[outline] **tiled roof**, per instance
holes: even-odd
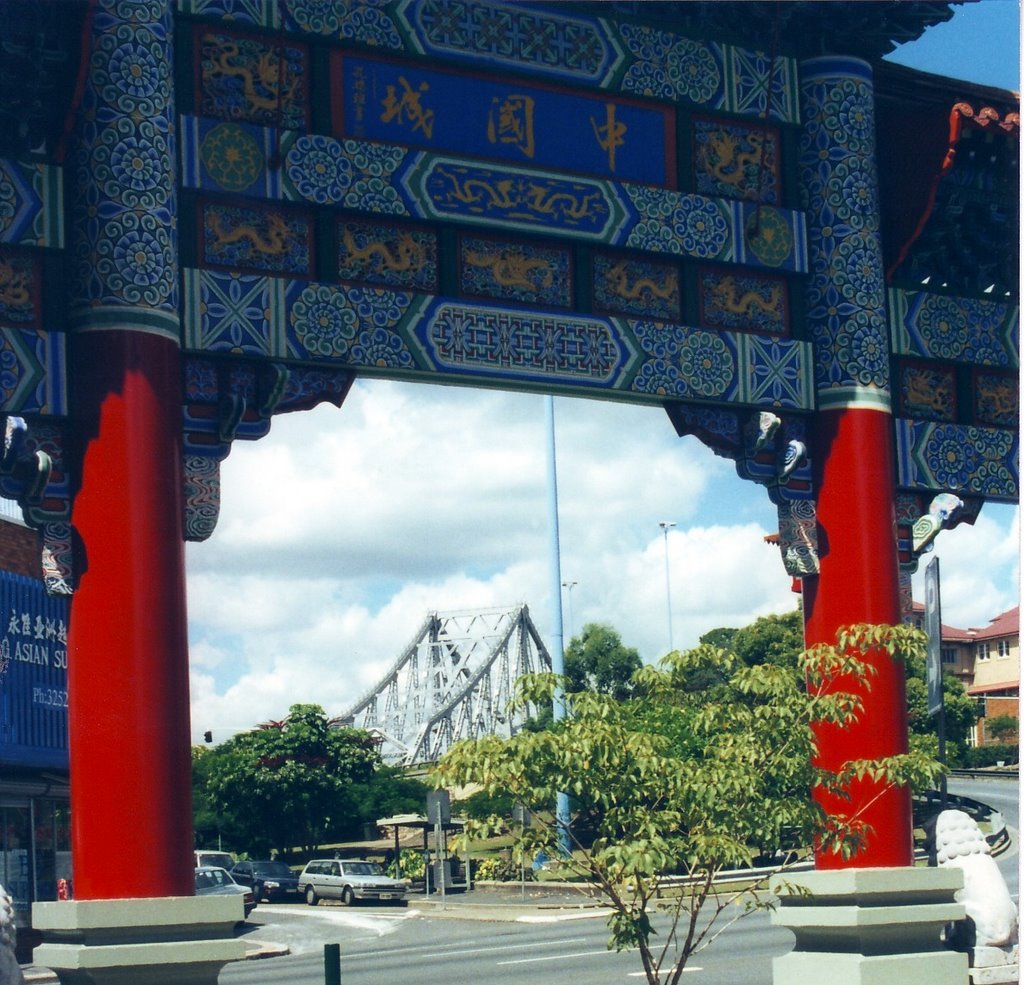
[[[1019,636],[1019,606],[1016,606],[993,618],[990,624],[986,627],[973,630],[975,640],[986,640],[1011,636]]]
[[[1019,635],[1019,605],[994,617],[987,627],[962,629],[943,624],[941,626],[941,634],[943,641],[959,642],[974,642]],[[925,608],[923,604],[915,601],[912,605],[912,612],[916,615],[923,615]]]

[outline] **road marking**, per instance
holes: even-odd
[[[613,911],[609,908],[602,908],[570,913],[546,915],[522,915],[516,918],[516,922],[540,924],[538,923],[550,923],[592,918],[599,917],[605,917]]]
[[[614,953],[605,948],[599,951],[593,951],[569,953],[547,956],[495,962],[497,966],[516,965],[563,960],[574,958]]]
[[[702,966],[691,966],[689,965],[683,969],[683,973],[698,972],[705,970]],[[628,973],[627,977],[634,977],[645,978],[647,977],[646,972],[640,971],[642,972],[636,972]]]

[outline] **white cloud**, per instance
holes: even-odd
[[[282,717],[292,703],[312,701],[339,715],[378,681],[429,613],[527,603],[545,641],[552,640],[544,401],[538,396],[360,381],[339,411],[331,406],[275,419],[270,436],[252,444],[238,443],[222,466],[222,517],[210,541],[187,546],[194,737],[211,728],[218,739],[267,719]],[[736,477],[733,466],[690,438],[680,440],[661,409],[561,398],[555,400],[562,580],[578,582],[562,599],[567,638],[588,622],[608,622],[647,660],[656,660],[668,645],[663,518],[678,524],[668,536],[674,644],[689,647],[709,628],[744,625],[760,614],[789,611],[797,605],[777,549],[762,538],[777,529],[775,512],[763,489]],[[977,626],[1013,603],[1016,536],[1007,537],[1007,514],[986,509],[975,526],[942,533],[944,621],[959,624],[958,595],[982,609],[962,623]]]

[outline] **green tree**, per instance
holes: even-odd
[[[752,666],[767,663],[795,666],[800,654],[804,650],[802,613],[797,609],[783,615],[771,615],[760,617],[751,624],[736,631],[730,646],[733,651],[745,664]]]
[[[588,690],[621,700],[633,693],[632,675],[643,666],[638,651],[634,648],[625,646],[619,634],[610,625],[590,623],[584,626],[581,633],[573,638],[566,649],[564,663],[568,689],[576,691]]]
[[[665,656],[658,667],[644,667],[635,675],[636,695],[625,702],[588,690],[569,693],[570,716],[546,732],[521,732],[507,741],[491,736],[458,744],[443,759],[430,779],[441,788],[476,783],[488,794],[503,792],[533,810],[536,824],[518,833],[517,850],[532,855],[541,849],[555,855],[558,836],[549,809],[557,791],[567,791],[573,800],[572,853],[563,865],[599,884],[610,906],[610,946],[620,950],[637,948],[649,985],[677,985],[689,959],[750,908],[736,905],[737,892],[719,893],[714,880],[721,869],[749,864],[761,844],[815,844],[851,857],[871,834],[857,816],[827,816],[808,793],[812,783],[834,791],[845,788],[854,776],[867,776],[883,787],[935,777],[936,763],[914,753],[871,762],[849,762],[835,775],[812,769],[816,723],[848,724],[860,712],[861,700],[842,686],[852,680],[867,684],[872,669],[862,654],[883,645],[898,657],[921,647],[924,636],[910,627],[859,627],[841,636],[837,645],[804,652],[794,666],[766,662],[748,666],[733,653],[708,646]],[[519,682],[518,702],[550,700],[560,681],[549,674],[528,677]],[[697,691],[687,687],[692,675],[710,666],[723,669],[723,678]],[[763,881],[739,891],[752,906],[762,905]],[[652,921],[655,899],[667,893],[658,927]],[[667,890],[666,874],[680,875]],[[478,825],[476,830],[486,834],[493,825]]]
[[[428,790],[427,785],[419,779],[405,776],[401,767],[380,765],[366,782],[353,784],[350,796],[353,806],[350,823],[341,830],[346,835],[354,834],[363,823],[404,814],[420,814],[424,811]]]
[[[977,713],[975,701],[970,697],[964,684],[952,674],[943,674],[942,683],[947,762],[956,765],[962,763],[968,747],[968,740],[976,721]],[[912,745],[929,750],[938,748],[937,732],[938,717],[928,714],[928,701],[926,677],[926,662],[924,656],[915,655],[907,664],[907,680],[906,684],[909,732]]]
[[[354,785],[367,782],[381,762],[373,738],[363,730],[337,727],[317,704],[294,704],[285,719],[233,737],[207,754],[204,802],[234,821],[240,842],[252,853],[274,848],[281,852],[298,845],[310,851],[316,848],[330,831],[346,828],[355,812]]]
[[[1012,741],[1017,737],[1019,724],[1018,720],[1015,716],[1004,714],[985,719],[985,727],[986,735],[1001,743]]]

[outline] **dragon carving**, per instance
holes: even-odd
[[[400,234],[395,244],[393,254],[389,245],[382,240],[371,241],[363,247],[359,247],[350,229],[346,228],[343,234],[343,241],[349,259],[358,262],[374,262],[378,272],[385,270],[399,272],[420,270],[425,263],[426,257],[423,245],[418,243],[409,232]]]
[[[539,258],[529,258],[520,253],[503,251],[495,255],[482,254],[468,249],[465,254],[466,262],[474,266],[490,269],[496,283],[502,286],[513,286],[527,288],[533,288],[537,285],[530,275],[535,271],[543,271],[540,277],[540,285],[546,288],[550,287],[553,281],[553,274],[547,261]]]
[[[636,300],[648,294],[662,300],[671,300],[675,297],[678,287],[678,276],[673,270],[667,273],[661,285],[651,278],[645,277],[638,278],[630,285],[625,260],[610,268],[605,274],[605,279],[610,291],[617,296],[629,300]]]
[[[278,93],[278,85],[282,75],[278,54],[272,51],[265,51],[256,59],[254,67],[234,64],[234,60],[242,56],[240,46],[236,43],[223,43],[206,74],[210,78],[221,78],[236,77],[242,80],[245,97],[254,108],[275,112],[292,97],[292,89],[286,86]],[[204,44],[215,43],[217,39],[210,34],[203,38]],[[270,95],[261,94],[261,88]]]
[[[223,225],[220,213],[213,211],[207,214],[207,227],[216,238],[216,246],[224,246],[244,240],[248,242],[254,251],[268,256],[278,256],[287,253],[294,235],[280,215],[275,213],[268,213],[266,228],[262,233],[249,225],[240,225],[232,229],[227,228]]]

